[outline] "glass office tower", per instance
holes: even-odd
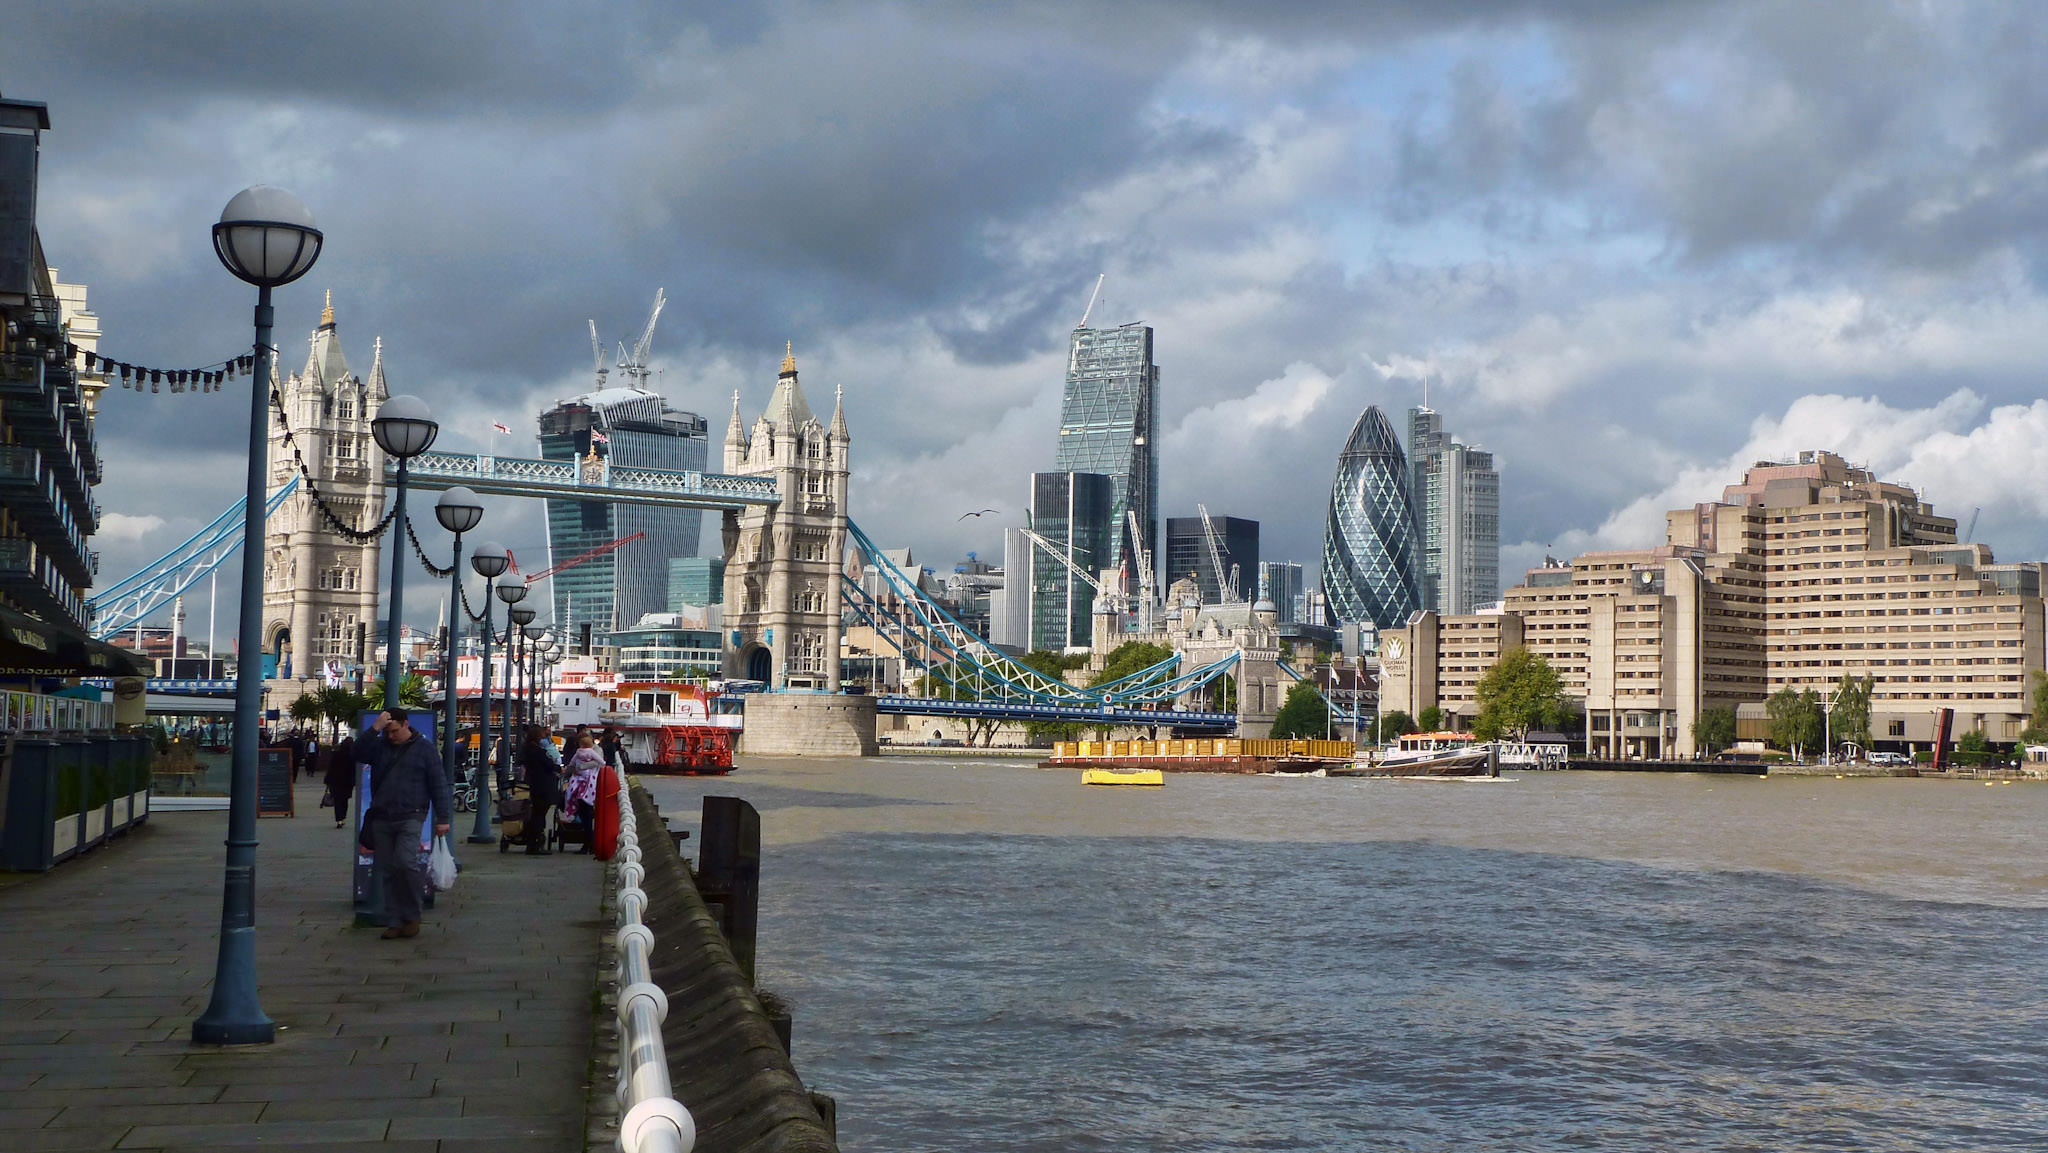
[[[1340,623],[1370,622],[1381,629],[1403,626],[1420,604],[1417,576],[1417,553],[1415,519],[1409,491],[1409,469],[1396,432],[1377,405],[1363,411],[1340,454],[1326,524],[1322,582],[1332,616]]]
[[[1129,540],[1126,509],[1134,510],[1144,534],[1143,545],[1158,564],[1158,479],[1156,431],[1159,369],[1153,362],[1153,329],[1138,323],[1115,328],[1074,328],[1069,368],[1063,392],[1061,422],[1055,468],[1059,472],[1092,473],[1108,476],[1113,485],[1109,517],[1113,551],[1103,565],[1113,568],[1120,558],[1132,558],[1132,580],[1136,583],[1134,542]]]
[[[1233,568],[1237,569],[1236,601],[1256,600],[1259,571],[1259,521],[1215,515],[1209,519],[1216,529],[1223,571],[1217,571],[1209,549],[1205,523],[1201,517],[1168,518],[1166,522],[1166,585],[1194,573],[1204,605],[1226,603],[1225,591]]]
[[[1447,614],[1466,614],[1499,598],[1499,476],[1492,453],[1466,445],[1444,432],[1441,415],[1425,406],[1409,409],[1409,443],[1410,493],[1416,517],[1419,606]]]
[[[552,577],[554,620],[573,642],[581,640],[581,626],[590,624],[593,645],[604,645],[614,630],[631,627],[644,614],[668,611],[670,559],[697,555],[702,517],[698,510],[610,502],[551,499],[547,501],[550,564],[560,564],[615,539],[644,532],[646,536],[608,554],[584,562]],[[659,394],[634,388],[609,388],[564,401],[539,417],[541,457],[550,460],[581,459],[593,450],[616,466],[703,471],[708,459],[707,426],[702,416],[670,407]],[[593,443],[593,429],[607,439]]]
[[[1114,565],[1112,508],[1114,497],[1113,478],[1101,474],[1052,472],[1032,474],[1031,527],[1083,571],[1094,574]],[[1092,614],[1095,592],[1058,559],[1035,545],[1030,554],[1031,592],[1030,648],[1058,652],[1070,647],[1087,647],[1092,641]]]

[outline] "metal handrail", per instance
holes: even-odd
[[[650,957],[654,937],[642,920],[648,898],[639,885],[645,876],[629,785],[620,766],[606,767],[617,776],[619,809],[617,971],[620,1057],[617,1094],[622,1114],[619,1126],[620,1153],[692,1153],[697,1130],[687,1109],[673,1097],[661,1027],[669,1009],[665,992],[651,980]]]

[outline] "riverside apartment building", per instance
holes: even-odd
[[[2044,664],[2042,563],[1996,564],[1987,545],[1956,542],[1956,520],[1938,515],[1907,486],[1880,481],[1831,452],[1811,450],[1792,462],[1759,462],[1715,501],[1667,513],[1666,543],[1655,548],[1591,553],[1529,571],[1497,612],[1444,617],[1421,612],[1382,639],[1383,708],[1417,712],[1433,704],[1468,721],[1477,714],[1475,668],[1482,672],[1516,639],[1549,660],[1584,711],[1589,755],[1646,758],[1693,755],[1692,724],[1702,709],[1725,705],[1753,723],[1769,696],[1784,687],[1830,694],[1843,675],[1873,677],[1872,738],[1878,746],[1903,749],[1932,742],[1939,709],[1955,709],[1954,734],[1978,731],[1994,742],[2012,742],[2027,721],[2027,675]]]

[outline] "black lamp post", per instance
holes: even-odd
[[[391,587],[387,626],[384,708],[399,706],[402,666],[399,638],[401,629],[408,466],[409,460],[430,448],[439,430],[426,404],[417,397],[403,394],[387,398],[372,423],[372,434],[380,449],[398,462],[391,556]]]
[[[504,705],[503,744],[501,755],[508,780],[516,750],[513,738],[513,701],[512,692],[516,655],[517,629],[509,622],[506,632],[506,688]],[[527,590],[523,577],[508,572],[500,576],[495,585],[496,597],[508,605],[508,623],[513,606],[526,597]]]
[[[527,658],[525,692],[525,714],[529,725],[538,719],[536,688],[538,681],[538,672],[544,628],[530,622],[522,624],[522,630],[527,640]]]
[[[497,839],[490,831],[489,781],[491,760],[490,693],[492,620],[493,607],[492,582],[506,571],[510,559],[506,550],[494,542],[486,541],[478,544],[471,557],[471,565],[474,571],[485,578],[481,687],[479,727],[479,754],[476,770],[479,780],[478,801],[474,826],[468,839],[470,843],[489,843]]]
[[[442,658],[444,701],[441,742],[445,769],[452,777],[457,763],[457,695],[455,669],[460,624],[462,535],[480,524],[483,513],[481,502],[472,490],[460,486],[447,490],[437,501],[435,515],[440,524],[454,535],[454,554],[450,568],[451,593],[449,597],[444,654]],[[478,803],[480,811],[488,807],[489,794],[486,787],[480,790]]]
[[[520,679],[516,696],[517,702],[517,724],[523,730],[532,720],[528,699],[531,682],[529,663],[531,658],[533,639],[539,631],[532,623],[537,613],[530,606],[518,605],[507,614],[518,631],[519,649],[519,671]]]
[[[301,278],[318,259],[324,239],[307,207],[289,192],[260,184],[235,195],[212,230],[216,254],[230,273],[260,289],[255,310],[255,370],[252,378],[236,694],[222,916],[214,981],[209,1006],[192,1026],[193,1041],[205,1044],[257,1044],[275,1041],[275,1024],[261,1009],[256,986],[254,906],[255,878],[256,765],[262,691],[262,542],[264,538],[271,338],[274,316],[270,290]]]

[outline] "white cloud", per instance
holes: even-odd
[[[103,541],[138,542],[147,535],[163,527],[167,523],[164,518],[154,515],[134,515],[117,512],[108,512],[101,515],[96,538]]]

